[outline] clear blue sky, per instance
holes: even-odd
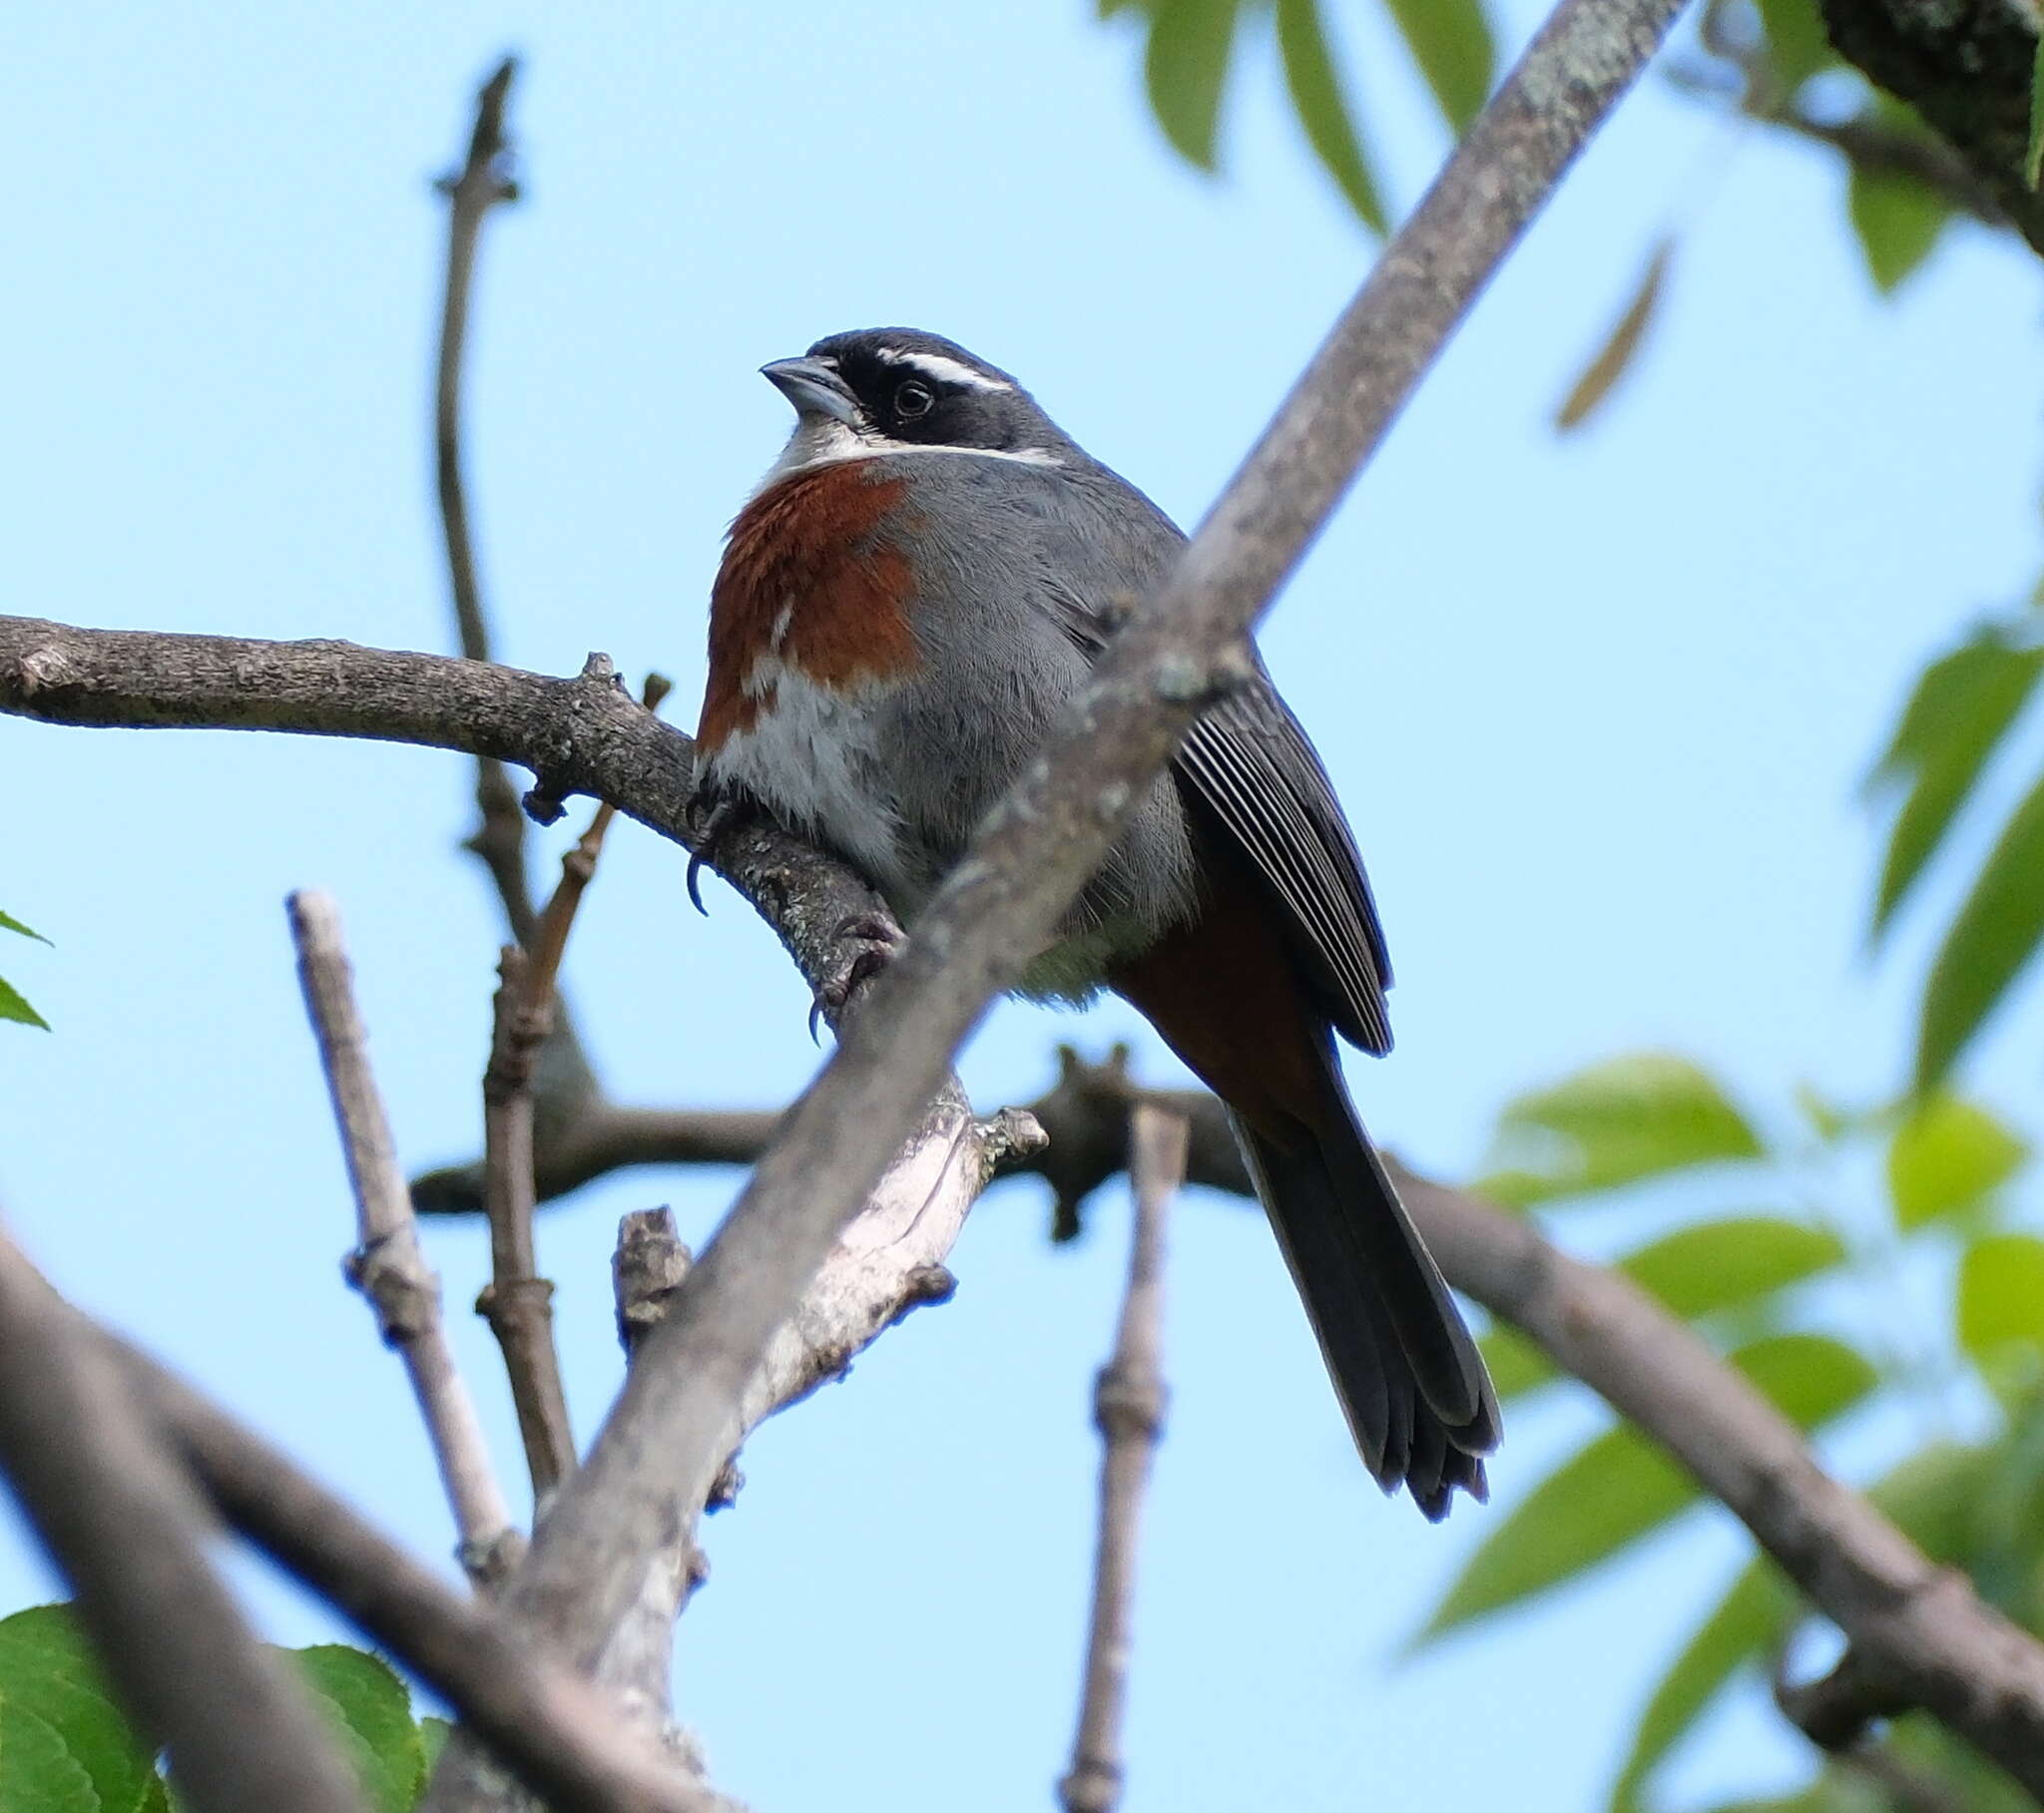
[[[472,84],[507,45],[529,58],[516,103],[529,200],[492,223],[481,276],[471,428],[479,533],[504,657],[562,673],[593,649],[674,675],[685,721],[700,691],[703,605],[724,524],[784,435],[787,412],[755,369],[832,329],[901,321],[947,332],[1021,374],[1067,427],[1185,520],[1199,515],[1370,255],[1297,143],[1261,50],[1242,72],[1218,185],[1174,162],[1142,109],[1136,49],[1077,0],[944,4],[273,7],[240,4],[29,10],[7,24],[7,609],[95,624],[446,647],[423,404],[443,224],[425,182],[455,156]],[[1773,1116],[1797,1078],[1868,1096],[1899,1079],[1929,916],[1877,972],[1856,959],[1876,836],[1851,791],[1914,669],[1964,618],[2027,593],[2037,565],[2035,266],[1971,228],[1891,305],[1873,299],[1843,226],[1840,175],[1812,151],[1730,132],[1651,81],[1570,182],[1277,610],[1266,647],[1352,811],[1397,955],[1397,1056],[1353,1069],[1364,1112],[1416,1163],[1468,1175],[1501,1100],[1585,1062],[1649,1044],[1698,1054]],[[317,883],[340,898],[403,1157],[414,1168],[473,1148],[496,911],[454,844],[468,824],[466,764],[417,751],[221,735],[68,732],[0,721],[0,903],[59,941],[4,957],[57,1033],[0,1032],[0,1199],[17,1234],[75,1295],[173,1358],[429,1554],[450,1540],[398,1372],[336,1276],[349,1213],[283,935],[284,891]],[[1109,1334],[1126,1218],[1110,1200],[1081,1250],[1051,1252],[1041,1191],[1021,1183],[986,1201],[956,1259],[963,1287],[751,1447],[743,1506],[710,1529],[714,1579],[683,1625],[679,1695],[722,1784],[763,1808],[1044,1807],[1070,1737],[1096,1463],[1086,1393]],[[1392,1654],[1485,1526],[1480,1512],[1433,1531],[1362,1477],[1267,1232],[1236,1204],[1190,1200],[1176,1230],[1170,1322],[1174,1409],[1144,1562],[1130,1746],[1132,1811],[1468,1805],[1576,1813],[1608,1778],[1643,1683],[1737,1553],[1730,1533],[1700,1520],[1562,1600],[1404,1667]],[[767,932],[721,890],[707,924],[686,909],[677,852],[631,830],[616,837],[568,968],[608,1083],[625,1100],[775,1105],[812,1071],[800,990]],[[545,1221],[575,1408],[586,1431],[617,1383],[605,1261],[619,1212],[667,1199],[695,1238],[715,1223],[734,1176],[637,1174],[588,1191]],[[1668,225],[1686,227],[1667,309],[1635,378],[1588,434],[1558,443],[1545,419]],[[1053,1041],[1136,1037],[1148,1076],[1171,1068],[1131,1015],[1005,1009],[970,1050],[966,1075],[987,1106],[1041,1089]],[[1369,8],[1342,31],[1401,204],[1411,201],[1444,145]],[[1792,1779],[1800,1758],[1753,1707],[1721,1724],[1688,1776],[1698,1791]],[[460,1311],[484,1264],[472,1229],[431,1233],[505,1471],[517,1450],[486,1335]],[[1594,1418],[1580,1401],[1518,1418],[1493,1477],[1506,1505]],[[2028,1093],[2035,1046],[2004,1027],[1977,1067],[1985,1087]],[[330,1626],[251,1571],[259,1614],[286,1641]],[[17,1537],[0,1544],[0,1607],[48,1590]]]

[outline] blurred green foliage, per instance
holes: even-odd
[[[1475,1186],[1555,1224],[1652,1217],[1660,1230],[1612,1262],[1697,1329],[1798,1425],[1814,1433],[1848,1417],[1881,1431],[1915,1431],[1914,1444],[1863,1489],[1936,1560],[1962,1570],[2009,1615],[2044,1634],[2044,1240],[2024,1229],[2016,1205],[2033,1157],[2028,1141],[1984,1106],[1941,1091],[1857,1113],[1836,1110],[1810,1092],[1779,1113],[1783,1132],[1769,1133],[1703,1068],[1662,1053],[1612,1061],[1511,1102],[1499,1118],[1495,1170]],[[1701,1497],[1686,1475],[1650,1440],[1616,1418],[1504,1508],[1415,1640],[1421,1644],[1538,1600],[1696,1511]],[[1736,1680],[1769,1679],[1808,1613],[1770,1563],[1757,1557],[1732,1583],[1650,1688],[1609,1805],[1614,1813],[1644,1813],[1666,1758]],[[1880,1753],[1829,1762],[1806,1794],[1769,1805],[1810,1809],[1887,1808],[1895,1788],[1879,1772],[1916,1770],[1969,1810],[2024,1803],[1938,1729],[1907,1719]],[[1560,1381],[1547,1358],[1511,1329],[1493,1329],[1482,1342],[1502,1398],[1524,1404]],[[1911,1291],[1943,1301],[1934,1323],[1920,1327]]]
[[[1875,89],[1833,53],[1815,0],[1708,0],[1660,65],[1665,78],[1705,108],[1804,140],[1840,166],[1842,204],[1872,283],[1884,294],[1894,291],[1931,258],[1954,218],[1998,219],[1967,170],[1904,103]],[[1395,214],[1374,171],[1355,85],[1329,38],[1323,0],[1098,0],[1101,18],[1131,21],[1143,32],[1149,104],[1171,144],[1203,170],[1218,168],[1226,87],[1253,32],[1273,25],[1293,110],[1309,145],[1362,224],[1381,234]],[[1876,792],[1901,795],[1873,924],[1878,939],[2034,690],[2044,652],[2035,611],[1980,630],[1926,671],[1873,776]],[[2044,942],[2044,776],[2010,816],[1952,925],[1925,987],[1915,1082],[1920,1091],[1937,1086]],[[1401,52],[1395,75],[1423,82],[1449,132],[1464,130],[1499,76],[1499,46],[1484,0],[1365,0],[1381,9]],[[1635,363],[1671,284],[1674,254],[1688,221],[1678,212],[1647,249],[1627,300],[1589,355],[1555,412],[1557,428],[1572,431],[1594,416]],[[2033,108],[2033,156],[2044,155],[2044,42],[2040,39],[2038,102]],[[1684,206],[1695,210],[1700,186],[1689,185]]]
[[[1890,815],[1870,923],[1877,949],[1929,872],[1974,864],[1924,985],[1913,1076],[1879,1113],[1841,1114],[1809,1092],[1786,1114],[1793,1135],[1767,1138],[1715,1081],[1686,1061],[1658,1054],[1606,1064],[1507,1106],[1483,1192],[1525,1212],[1558,1217],[1617,1203],[1666,1217],[1676,1203],[1737,1204],[1680,1216],[1614,1262],[1712,1340],[1787,1412],[1810,1430],[1908,1405],[1923,1438],[1867,1490],[1931,1556],[1967,1572],[1991,1600],[2044,1634],[2044,1240],[2011,1220],[2012,1188],[2026,1177],[2031,1141],[1947,1084],[1954,1068],[2044,945],[2044,776],[2028,777],[2019,735],[2044,674],[2044,585],[2037,605],[1967,630],[1921,674],[1867,781],[1868,799]],[[1839,167],[1839,202],[1874,288],[1891,295],[1934,258],[1956,217],[2001,224],[1974,175],[1902,102],[1877,91],[1833,53],[1815,0],[1706,0],[1659,69],[1700,107],[1805,142]],[[1693,1512],[1697,1494],[1653,1444],[1614,1421],[1504,1512],[1417,1638],[1421,1643],[1527,1605]],[[1755,1560],[1685,1642],[1649,1693],[1610,1804],[1616,1813],[1648,1808],[1661,1763],[1735,1679],[1766,1677],[1808,1613],[1768,1562]],[[1990,1813],[2026,1804],[1998,1775],[1927,1720],[1904,1719],[1874,1751],[1824,1761],[1806,1791],[1736,1813],[1853,1813],[1933,1803]],[[1171,141],[1206,170],[1216,168],[1228,67],[1266,6],[1240,0],[1122,0],[1101,10],[1137,17],[1150,35],[1150,97]],[[1292,101],[1307,139],[1363,224],[1380,233],[1394,214],[1367,162],[1368,124],[1312,0],[1292,0],[1276,11]],[[1496,37],[1478,1],[1374,0],[1395,22],[1407,63],[1456,132],[1498,75]],[[1688,185],[1555,414],[1562,432],[1591,420],[1636,363],[1672,282],[1675,250],[1708,185]],[[1502,1396],[1528,1400],[1557,1385],[1556,1369],[1531,1343],[1502,1328],[1484,1342]],[[2013,777],[2019,793],[1983,859],[1959,853],[1954,827],[1984,793]],[[1157,48],[1191,29],[1189,11],[1207,19],[1197,91],[1176,89],[1178,63]],[[2031,136],[2031,177],[2044,162],[2044,44],[2041,40]],[[1934,1292],[1944,1307],[1930,1327],[1912,1309]]]
[[[152,1756],[133,1735],[67,1605],[32,1607],[0,1620],[0,1813],[169,1813],[177,1805]],[[358,1774],[366,1805],[375,1813],[409,1813],[421,1796],[430,1766],[446,1733],[445,1720],[413,1717],[408,1688],[379,1657],[344,1645],[324,1644],[286,1652]]]
[[[0,1021],[19,1023],[48,1030],[47,1024],[29,1003],[4,977],[0,977]],[[0,912],[0,929],[43,942],[49,942],[24,924],[4,912]]]

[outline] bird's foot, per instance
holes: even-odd
[[[907,938],[893,920],[880,912],[848,916],[833,929],[832,940],[845,948],[842,967],[815,989],[807,1023],[811,1039],[816,1040],[818,1023],[826,1017],[834,1023],[854,994],[869,980],[894,962],[907,948]]]
[[[700,875],[705,865],[714,860],[718,842],[757,817],[759,808],[749,795],[739,791],[701,789],[689,807],[694,843],[687,866],[685,884],[689,898],[699,912],[707,917],[709,913],[701,892]]]

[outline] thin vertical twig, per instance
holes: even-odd
[[[512,151],[504,120],[518,63],[507,56],[478,91],[468,151],[460,169],[440,179],[436,187],[449,203],[449,231],[433,401],[436,484],[457,633],[462,654],[470,660],[491,660],[489,630],[469,523],[461,454],[462,378],[473,278],[483,223],[494,206],[515,201],[519,191],[511,176]],[[484,756],[478,760],[477,799],[480,822],[468,845],[486,864],[504,908],[512,937],[522,943],[530,935],[534,915],[525,863],[525,818],[516,788],[501,762]]]
[[[522,1547],[491,1463],[475,1406],[455,1365],[443,1325],[439,1280],[424,1261],[406,1182],[397,1164],[387,1119],[371,1074],[336,908],[327,895],[301,889],[287,903],[301,984],[325,1074],[357,1210],[357,1244],[346,1260],[347,1278],[372,1306],[384,1342],[399,1353],[409,1376],[456,1522],[462,1564],[480,1585],[501,1579]]]
[[[1113,1813],[1122,1792],[1121,1736],[1126,1702],[1134,1584],[1142,1505],[1155,1451],[1161,1437],[1167,1398],[1162,1362],[1164,1274],[1168,1213],[1185,1176],[1191,1131],[1186,1117],[1150,1104],[1136,1106],[1130,1120],[1130,1170],[1134,1208],[1130,1267],[1113,1353],[1097,1378],[1093,1411],[1103,1442],[1096,1569],[1082,1701],[1070,1769],[1059,1785],[1065,1813]]]
[[[553,1024],[552,988],[535,990],[531,982],[534,966],[520,946],[502,948],[491,1053],[484,1075],[484,1196],[491,1236],[492,1278],[477,1298],[476,1311],[486,1318],[502,1350],[536,1501],[540,1509],[575,1466],[575,1449],[553,1333],[551,1280],[538,1276],[534,1236],[533,1066]]]
[[[606,802],[562,861],[562,876],[522,946],[503,947],[491,1050],[484,1078],[485,1125],[484,1203],[491,1231],[492,1278],[477,1300],[503,1352],[535,1495],[541,1505],[575,1468],[576,1452],[553,1332],[553,1283],[538,1274],[533,1222],[535,1209],[536,1066],[557,1025],[559,970],[580,904],[591,879],[616,810]],[[643,698],[655,710],[672,686],[658,675],[648,678]]]
[[[138,1731],[154,1746],[166,1746],[181,1805],[197,1813],[249,1813],[253,1809],[291,1809],[293,1813],[364,1813],[359,1789],[324,1725],[277,1653],[259,1644],[204,1553],[217,1531],[189,1476],[134,1394],[110,1351],[52,1290],[12,1243],[0,1236],[0,1462],[23,1509],[71,1586],[78,1613]]]

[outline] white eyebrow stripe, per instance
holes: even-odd
[[[968,388],[991,392],[1012,392],[1016,387],[1010,382],[992,377],[962,362],[945,355],[893,347],[880,347],[876,353],[881,359],[908,365],[941,382],[949,382]]]

